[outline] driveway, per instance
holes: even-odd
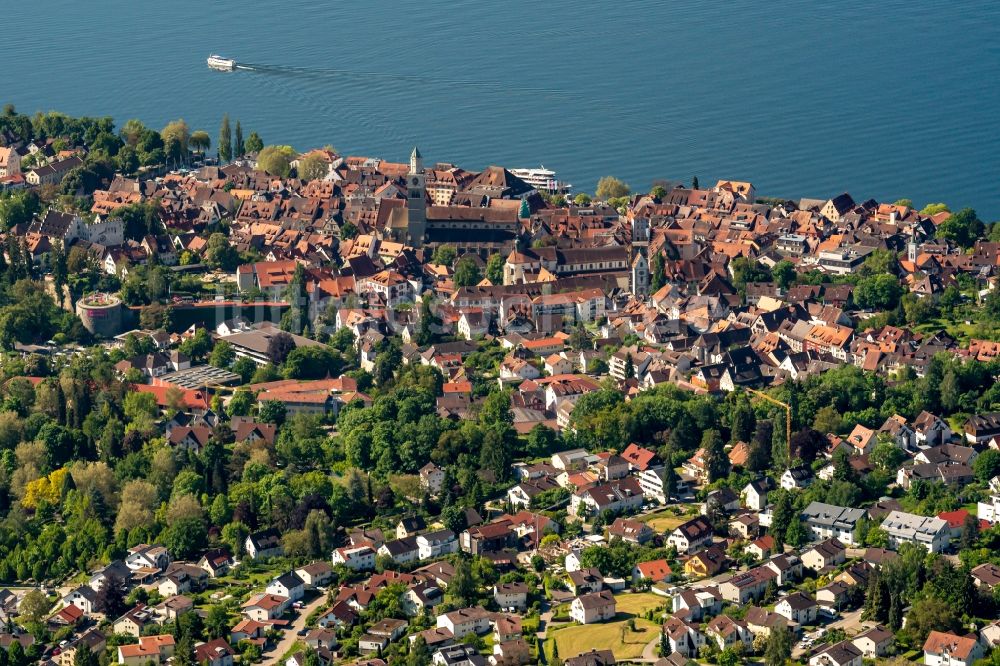
[[[834,629],[839,629],[844,631],[848,638],[853,637],[867,628],[860,618],[864,609],[860,609],[850,612],[844,613],[841,618],[827,625],[822,628],[827,632]],[[793,646],[792,659],[802,659],[812,651],[824,648],[828,646],[826,643],[822,642],[813,643],[812,645],[805,645],[800,641]],[[807,632],[807,635],[814,635],[816,632]],[[869,627],[875,624],[872,622],[868,622]]]
[[[306,627],[306,619],[311,613],[326,602],[326,593],[321,593],[317,598],[308,603],[305,607],[299,610],[296,618],[287,627],[280,640],[269,652],[262,662],[266,665],[280,664],[282,656],[291,649],[295,642],[305,637],[298,636],[298,632]]]

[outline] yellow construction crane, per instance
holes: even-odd
[[[792,417],[791,406],[784,402],[778,400],[763,392],[749,388],[745,388],[748,392],[765,400],[771,403],[784,408],[786,412],[786,442],[789,465],[791,462],[791,425]]]

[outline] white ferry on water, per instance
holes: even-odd
[[[212,53],[207,59],[207,63],[209,68],[222,71],[232,71],[235,69],[236,63],[234,59],[229,59]]]
[[[510,169],[510,172],[536,189],[553,193],[567,192],[571,189],[571,185],[567,183],[562,183],[556,178],[556,174],[553,170],[547,169],[542,165],[538,168],[516,168]]]

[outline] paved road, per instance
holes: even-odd
[[[547,630],[554,614],[554,610],[548,610],[540,614],[539,621],[539,628],[536,635],[539,640],[545,640],[547,636]]]
[[[291,649],[295,642],[303,638],[296,633],[305,627],[307,617],[315,610],[326,602],[326,594],[322,593],[298,612],[298,615],[288,626],[284,632],[281,639],[264,659],[263,664],[268,665],[280,664],[284,654]]]
[[[658,637],[648,643],[645,647],[640,658],[633,661],[639,661],[651,663],[657,661],[659,658],[656,653],[658,647],[661,639]]]
[[[837,629],[843,630],[849,638],[855,636],[869,626],[875,624],[871,622],[862,623],[861,616],[863,609],[859,609],[851,612],[844,613],[841,618],[825,626],[826,631]],[[825,644],[814,645],[807,647],[803,646],[802,642],[797,642],[793,647],[792,659],[801,659],[813,649],[822,648],[828,646]],[[807,635],[814,635],[816,632],[807,632]]]

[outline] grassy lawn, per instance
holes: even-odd
[[[594,649],[611,649],[618,660],[632,659],[640,657],[646,645],[659,637],[659,625],[637,617],[635,623],[636,632],[629,631],[626,626],[627,619],[612,622],[568,627],[552,631],[550,640],[556,641],[560,658],[564,659]]]
[[[668,600],[661,596],[648,592],[640,593],[622,594],[616,596],[616,609],[619,614],[625,614],[637,616],[641,616],[649,610],[656,609],[662,607]]]
[[[666,532],[671,531],[684,522],[689,519],[684,516],[677,516],[672,509],[666,509],[643,517],[640,519],[646,523],[657,532]]]

